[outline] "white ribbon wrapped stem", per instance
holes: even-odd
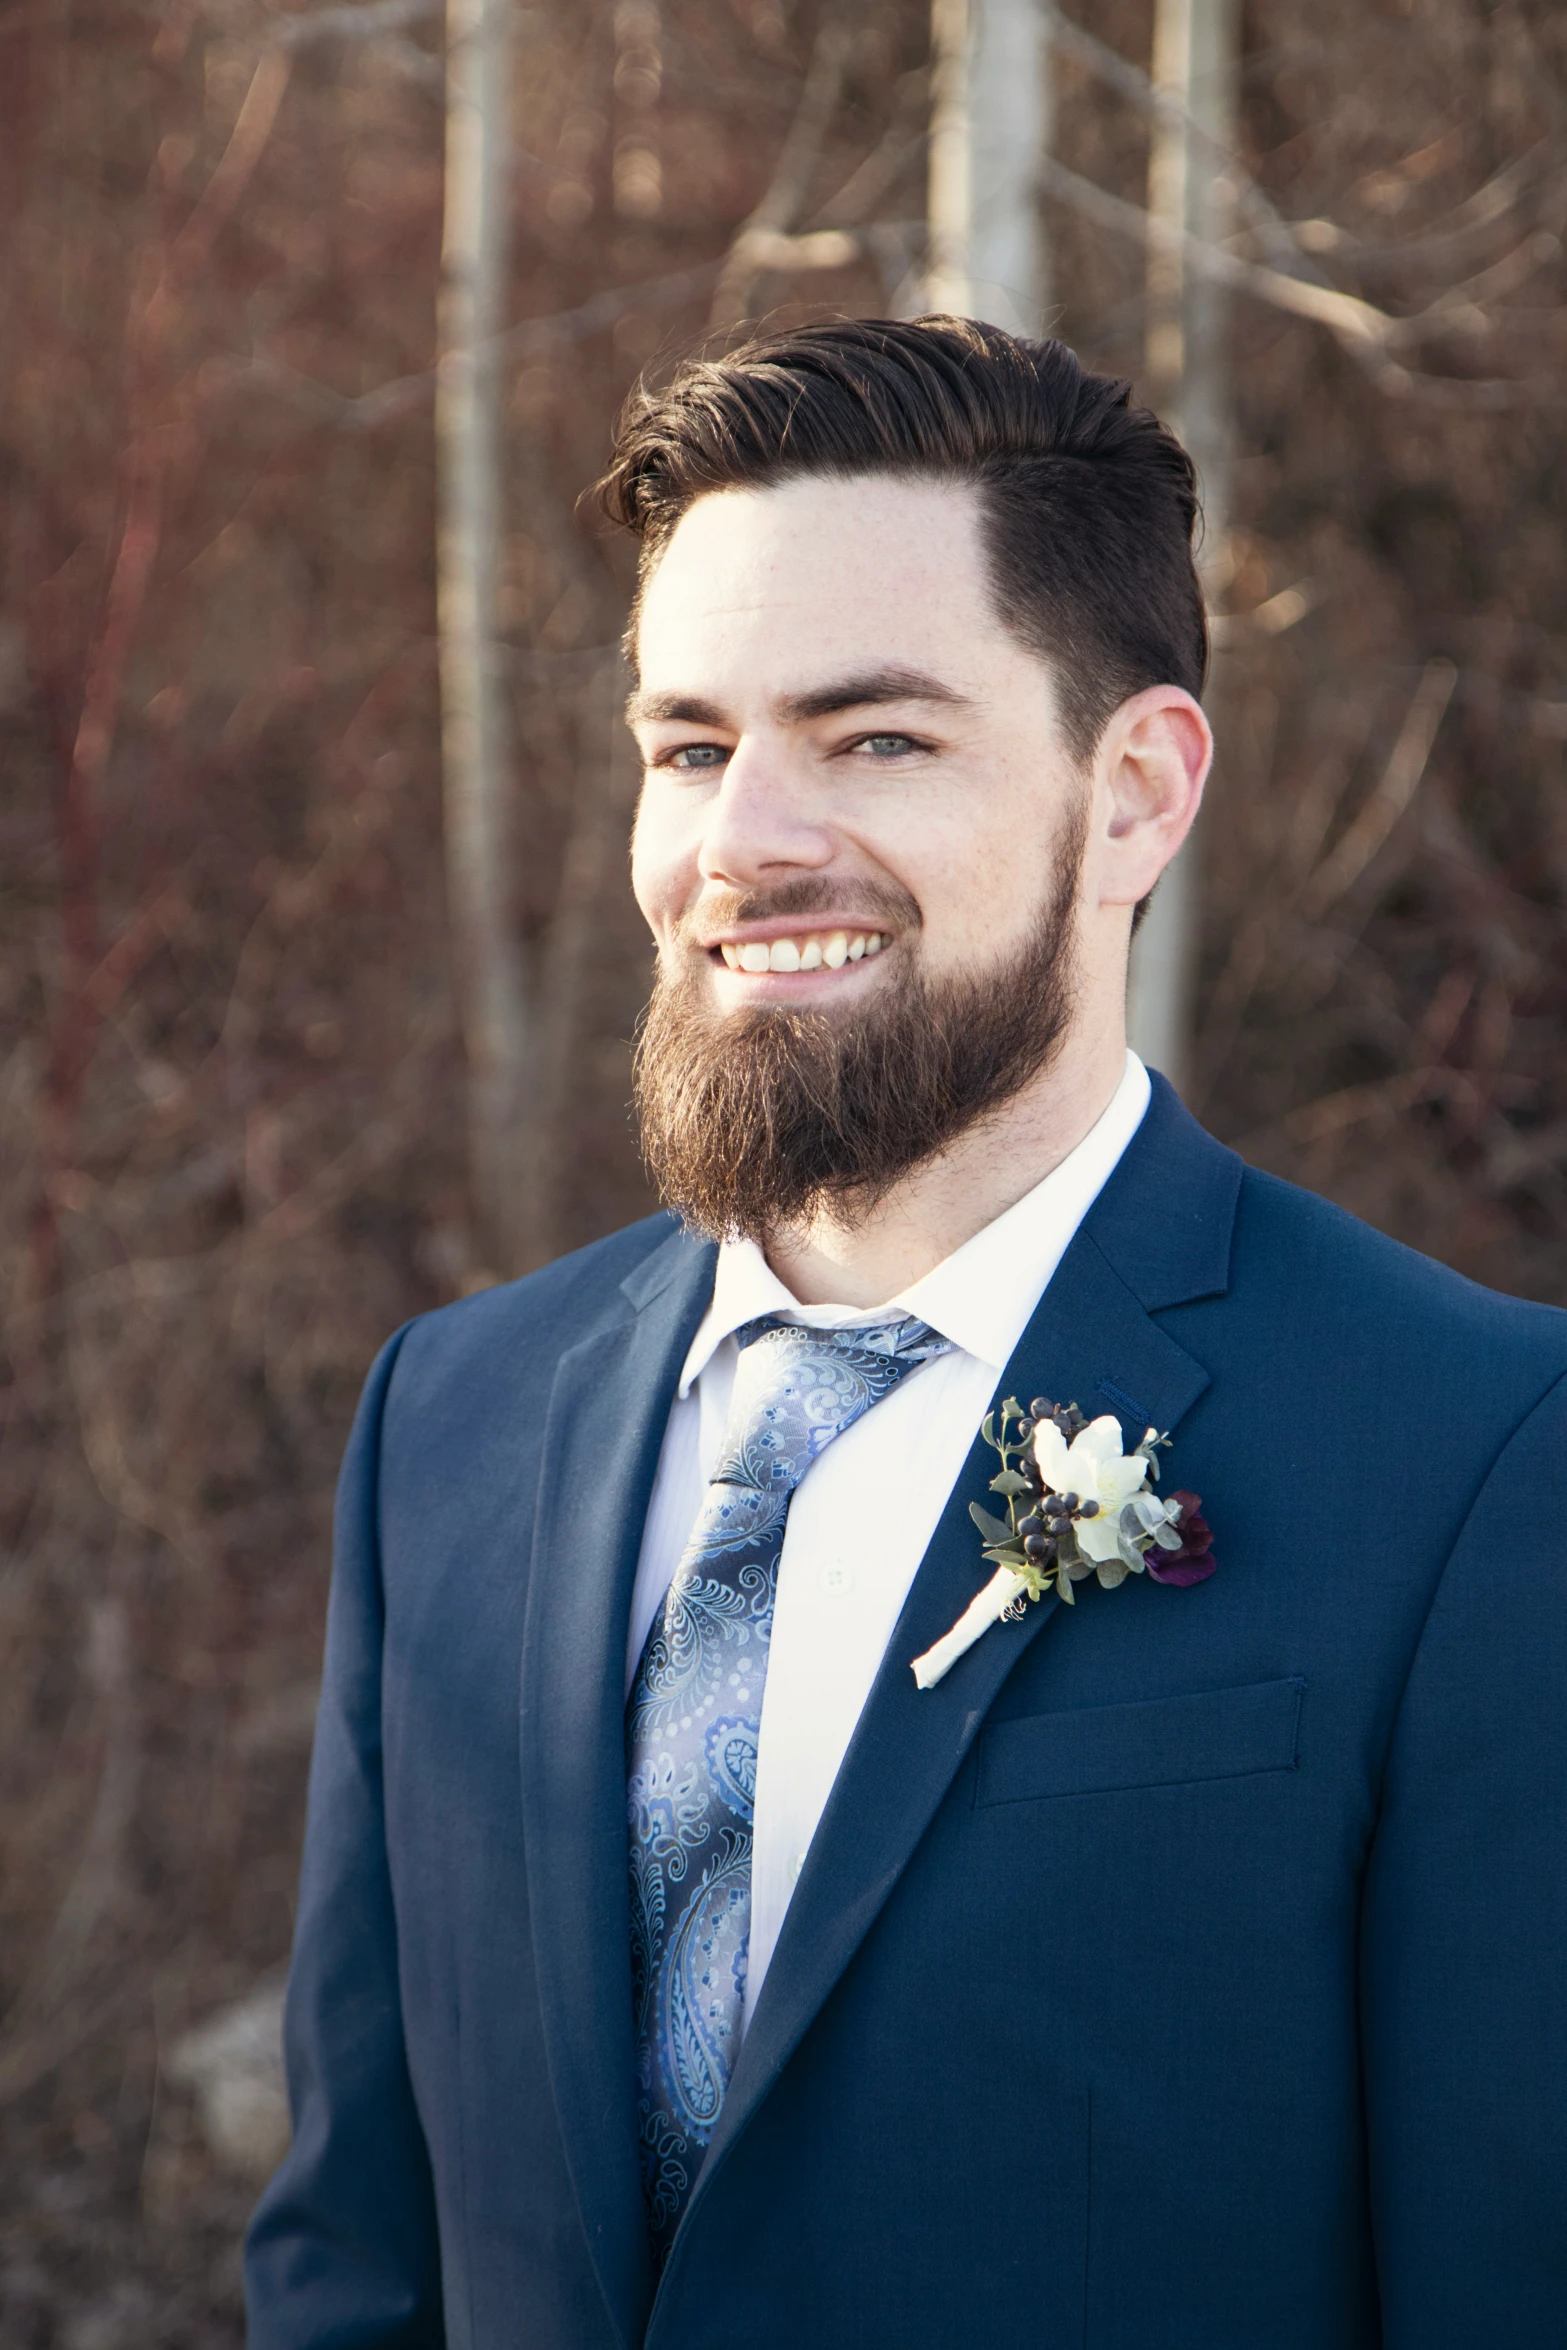
[[[919,1689],[928,1689],[938,1683],[958,1659],[998,1620],[1026,1587],[1024,1578],[1010,1568],[1000,1567],[950,1631],[929,1650],[914,1661],[912,1669]]]

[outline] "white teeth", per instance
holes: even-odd
[[[846,964],[879,954],[889,942],[887,935],[876,931],[852,935],[840,929],[826,936],[810,935],[803,940],[783,937],[770,942],[750,941],[740,945],[728,940],[719,942],[724,961],[729,969],[753,974],[810,972],[821,968],[836,971]]]

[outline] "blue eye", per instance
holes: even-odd
[[[661,764],[683,771],[693,771],[713,768],[723,763],[730,754],[720,745],[705,743],[682,746],[667,756]]]
[[[903,755],[915,747],[912,738],[900,734],[882,733],[861,738],[858,748],[868,751],[877,757],[887,757]]]

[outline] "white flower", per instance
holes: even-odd
[[[1103,1415],[1084,1428],[1068,1447],[1055,1423],[1041,1418],[1033,1436],[1034,1453],[1049,1492],[1078,1495],[1080,1502],[1098,1502],[1098,1514],[1076,1517],[1073,1529],[1081,1554],[1098,1565],[1121,1558],[1119,1527],[1122,1507],[1144,1488],[1149,1463],[1146,1454],[1122,1455],[1120,1425],[1113,1415]]]

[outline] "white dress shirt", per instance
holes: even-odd
[[[1144,1065],[1129,1051],[1121,1083],[1098,1122],[1060,1165],[1017,1203],[884,1306],[869,1310],[798,1304],[751,1240],[721,1246],[712,1301],[689,1349],[664,1438],[641,1549],[627,1637],[627,1695],[648,1634],[668,1591],[719,1455],[738,1359],[734,1331],[758,1315],[777,1312],[802,1325],[833,1328],[884,1322],[897,1312],[917,1316],[953,1343],[950,1352],[915,1369],[816,1459],[793,1495],[781,1554],[758,1750],[746,2012],[748,2018],[772,1957],[792,1891],[907,1593],[1009,1359],[1075,1232],[1141,1123],[1152,1091]]]

